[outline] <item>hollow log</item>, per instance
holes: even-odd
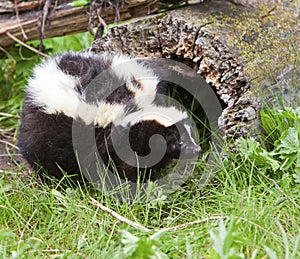
[[[168,58],[183,62],[197,71],[210,85],[217,94],[219,99],[223,104],[223,112],[219,119],[219,126],[228,138],[235,139],[242,136],[257,136],[259,112],[265,99],[274,91],[272,87],[280,85],[279,80],[294,62],[300,43],[298,4],[296,0],[282,2],[278,0],[266,1],[228,1],[208,0],[203,3],[195,4],[171,11],[166,15],[155,16],[137,21],[133,23],[125,24],[111,28],[106,37],[95,40],[91,49],[98,54],[105,51],[116,51],[139,56]],[[281,94],[284,89],[280,86],[275,94]]]

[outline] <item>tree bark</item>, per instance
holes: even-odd
[[[105,51],[115,51],[142,56],[170,58],[183,62],[197,71],[215,91],[225,107],[219,120],[219,126],[228,138],[237,138],[243,136],[256,136],[256,130],[259,126],[258,121],[260,109],[264,100],[273,91],[272,84],[278,85],[279,80],[286,68],[295,61],[299,47],[300,37],[298,21],[299,17],[297,0],[283,2],[278,0],[266,1],[245,1],[227,1],[210,0],[193,5],[169,12],[167,16],[158,16],[132,23],[113,27],[105,38],[96,40],[92,46],[92,50],[98,53]],[[283,90],[280,86],[275,94],[281,94]],[[293,51],[292,48],[298,49]]]

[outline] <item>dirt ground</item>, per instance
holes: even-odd
[[[30,170],[31,171],[29,166],[25,160],[21,155],[16,145],[16,141],[14,137],[14,132],[4,132],[0,133],[0,173],[4,173],[5,172],[9,174],[13,174],[22,173],[24,176],[29,174]]]

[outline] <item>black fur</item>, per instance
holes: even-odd
[[[36,171],[41,164],[45,168],[50,175],[60,179],[63,175],[57,165],[70,174],[78,174],[78,167],[72,144],[72,118],[68,117],[63,114],[47,114],[43,112],[38,108],[31,105],[32,100],[26,98],[23,105],[21,120],[18,139],[18,145],[23,156]],[[78,177],[74,177],[74,179],[79,179]]]
[[[132,92],[126,88],[124,82],[119,78],[115,75],[113,70],[111,70],[111,58],[104,58],[99,55],[94,55],[90,57],[80,56],[73,53],[66,53],[60,58],[58,63],[58,67],[67,74],[78,77],[79,79],[79,83],[77,86],[77,90],[81,95],[86,89],[86,101],[92,103],[104,99],[111,103],[125,103],[131,100],[134,96]],[[94,85],[91,81],[98,76],[99,78]],[[108,92],[110,94],[107,96]]]

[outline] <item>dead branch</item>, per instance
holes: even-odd
[[[14,36],[8,32],[7,33],[6,32],[7,36],[16,42],[25,47],[38,54],[44,57],[48,57],[49,56],[43,53],[28,45]]]

